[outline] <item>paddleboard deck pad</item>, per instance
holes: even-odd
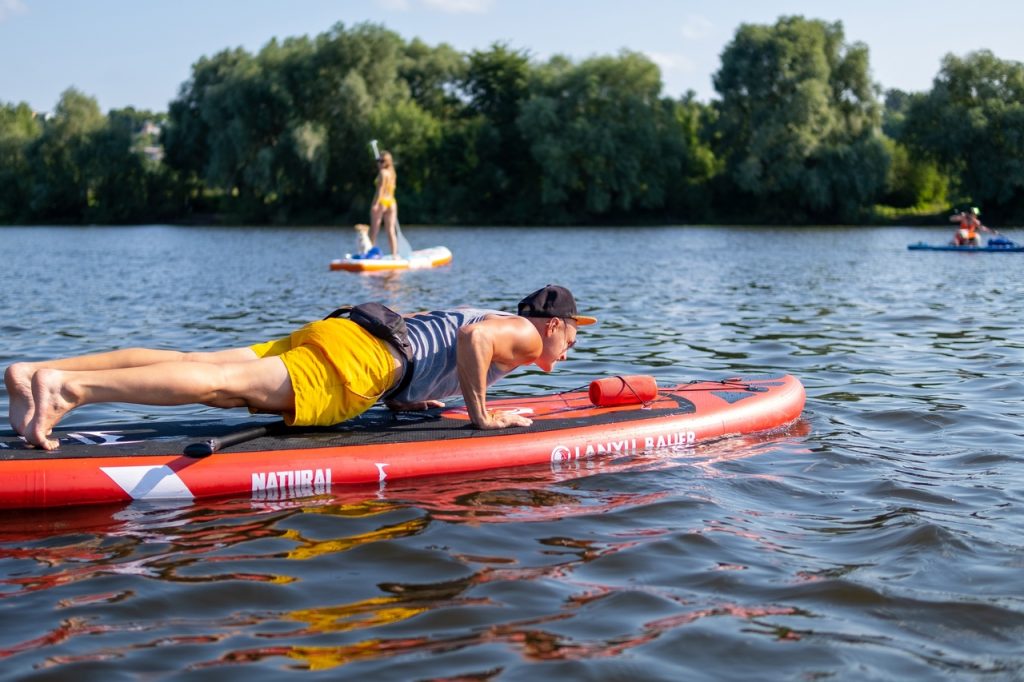
[[[330,264],[330,270],[342,270],[352,272],[383,272],[397,270],[424,269],[442,266],[450,263],[453,257],[451,251],[446,247],[440,246],[412,251],[410,258],[397,258],[389,255],[378,258],[366,258],[351,254],[346,254],[344,258],[332,260]]]
[[[127,424],[93,429],[56,430],[60,448],[49,452],[30,447],[12,431],[0,431],[0,508],[33,508],[123,502],[138,499],[190,499],[250,495],[253,499],[272,500],[330,493],[333,487],[349,484],[384,483],[389,480],[550,462],[558,463],[604,455],[616,456],[669,447],[689,447],[727,436],[764,432],[782,428],[800,417],[805,401],[805,389],[794,376],[779,374],[694,382],[661,388],[650,403],[594,407],[586,390],[538,396],[488,400],[490,410],[514,410],[533,419],[532,426],[483,431],[472,427],[465,407],[400,414],[377,407],[348,422],[331,428],[285,429],[203,456],[184,455],[186,446],[269,422],[265,420],[229,424],[206,421]]]

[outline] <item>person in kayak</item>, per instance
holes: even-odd
[[[530,425],[531,419],[512,412],[487,410],[487,387],[517,367],[533,364],[550,372],[575,344],[578,326],[596,323],[595,318],[578,314],[573,294],[564,287],[548,285],[519,301],[517,315],[488,309],[454,309],[404,315],[408,333],[409,357],[353,320],[333,317],[308,324],[287,337],[248,347],[210,352],[188,352],[134,348],[49,361],[15,363],[6,369],[4,378],[10,398],[10,425],[32,445],[51,451],[60,443],[47,437],[64,415],[81,405],[110,402],[171,406],[197,403],[222,408],[247,407],[253,412],[280,413],[287,424],[297,426],[330,426],[355,417],[382,399],[394,411],[420,410],[443,406],[441,400],[462,393],[473,425],[481,430]]]
[[[375,180],[376,191],[371,208],[371,226],[369,238],[372,244],[376,244],[377,237],[382,224],[388,236],[391,252],[394,257],[398,258],[398,243],[396,226],[397,222],[397,202],[395,195],[397,177],[391,152],[384,150],[377,159],[378,169],[378,174]]]
[[[981,223],[980,218],[980,210],[976,207],[972,207],[971,209],[962,211],[951,216],[950,221],[959,223],[959,227],[953,238],[953,245],[958,246],[980,246],[980,241],[979,230],[985,232],[994,233],[991,229]]]

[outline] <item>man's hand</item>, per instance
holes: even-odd
[[[446,403],[436,400],[426,400],[409,403],[402,403],[394,401],[386,401],[385,404],[388,409],[397,412],[407,412],[422,411],[434,408],[443,408]]]
[[[510,411],[487,411],[486,415],[487,419],[486,423],[475,423],[476,427],[483,430],[488,430],[499,429],[518,426],[519,427],[524,427],[532,425],[532,420],[520,414]]]

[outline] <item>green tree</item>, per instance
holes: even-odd
[[[303,214],[342,215],[364,219],[372,194],[373,165],[366,148],[370,138],[378,138],[401,159],[404,151],[417,162],[426,160],[440,125],[413,97],[408,83],[400,77],[400,68],[416,78],[417,93],[428,106],[444,106],[435,89],[444,87],[450,69],[458,70],[448,50],[414,50],[412,54],[422,56],[427,64],[413,64],[399,35],[370,23],[348,29],[339,24],[314,39],[271,40],[255,57],[242,50],[226,51],[195,63],[192,76],[171,106],[165,142],[168,165],[222,192],[224,209],[249,219],[287,220]],[[411,188],[423,186],[412,177]]]
[[[467,99],[467,105],[446,139],[451,169],[450,184],[461,191],[456,192],[464,216],[490,222],[528,222],[535,201],[532,190],[537,167],[526,150],[526,140],[518,121],[521,106],[528,96],[532,69],[529,57],[525,51],[515,50],[496,42],[488,51],[475,51],[470,54],[462,89]]]
[[[104,127],[106,121],[95,99],[69,87],[61,96],[52,116],[46,120],[42,133],[31,147],[29,153],[32,169],[32,186],[29,202],[30,214],[34,220],[81,222],[90,201],[88,170],[93,135]]]
[[[84,163],[89,191],[89,201],[84,214],[85,221],[100,223],[122,223],[142,222],[174,216],[180,208],[179,190],[167,169],[155,158],[150,158],[155,135],[146,129],[159,124],[163,117],[148,111],[138,111],[130,107],[109,112],[104,126],[92,134]]]
[[[882,114],[882,130],[885,135],[894,140],[902,140],[904,135],[906,116],[915,98],[922,97],[916,93],[910,93],[897,89],[890,89],[885,92]]]
[[[215,119],[215,102],[237,65],[248,61],[252,58],[244,49],[238,49],[219,52],[211,58],[201,57],[192,67],[191,76],[180,88],[178,97],[170,103],[167,123],[163,130],[161,141],[165,150],[165,162],[181,173],[214,186],[219,183],[209,175],[212,152],[210,145],[214,131],[210,125],[219,123]]]
[[[668,122],[662,133],[662,156],[666,169],[667,198],[665,207],[669,217],[690,222],[705,219],[712,215],[711,194],[708,190],[714,177],[721,171],[721,164],[715,155],[706,131],[714,125],[715,109],[697,101],[695,93],[691,91],[678,101],[663,100],[662,106],[667,108],[665,115]]]
[[[193,66],[193,75],[170,108],[164,140],[167,163],[180,173],[200,179],[206,187],[218,190],[223,195],[222,209],[245,219],[266,220],[287,211],[281,205],[298,205],[326,183],[327,146],[325,126],[302,118],[303,109],[291,88],[301,89],[305,83],[292,68],[310,53],[308,41],[288,41],[282,46],[272,39],[255,58],[241,49],[224,51],[209,59],[203,58]]]
[[[715,146],[725,165],[729,204],[736,205],[738,198],[745,199],[751,212],[762,219],[854,221],[868,211],[885,185],[889,160],[879,134],[880,116],[875,87],[869,79],[868,49],[862,44],[845,45],[842,24],[784,16],[772,26],[742,24],[722,55],[722,65],[713,80],[720,97]]]
[[[930,92],[912,102],[906,117],[906,142],[912,150],[933,160],[956,181],[958,191],[974,203],[985,207],[986,214],[999,220],[1024,218],[1024,108],[1024,65],[1018,62],[1000,60],[987,50],[972,53],[963,58],[947,54]]]
[[[909,148],[905,142],[907,129],[906,118],[913,103],[925,95],[918,93],[908,93],[894,88],[885,92],[882,129],[885,136],[885,142],[891,161],[885,192],[881,199],[883,205],[901,208],[928,209],[946,205],[950,183],[948,178],[935,161]]]
[[[523,104],[518,124],[539,169],[539,218],[560,222],[627,217],[664,209],[671,178],[680,175],[680,149],[666,144],[666,128],[681,133],[686,121],[677,119],[672,106],[662,101],[660,71],[647,57],[626,50],[616,57],[594,57],[577,65],[556,56],[538,74],[529,100]]]
[[[359,24],[348,30],[339,23],[328,32],[317,37],[313,59],[316,82],[310,84],[309,97],[315,110],[310,112],[311,118],[325,125],[328,136],[328,205],[334,214],[344,215],[349,219],[366,220],[373,191],[371,183],[375,170],[366,145],[371,138],[380,140],[382,147],[389,149],[403,166],[399,181],[400,202],[405,190],[405,159],[401,145],[410,141],[407,137],[395,139],[375,128],[374,121],[380,121],[383,116],[378,110],[392,108],[411,97],[408,86],[397,76],[403,63],[405,44],[397,34],[374,24]]]
[[[886,190],[880,201],[884,205],[901,208],[944,208],[948,200],[949,190],[949,180],[934,161],[918,158],[903,144],[886,138],[885,142],[891,159],[890,169],[886,184]]]
[[[26,103],[16,104],[0,104],[0,222],[13,222],[28,218],[28,209],[30,190],[29,180],[31,169],[28,153],[30,145],[40,136],[42,129],[41,121]]]
[[[417,38],[412,41],[404,50],[404,57],[399,68],[398,77],[406,83],[412,100],[421,108],[436,118],[445,119],[458,116],[463,106],[461,88],[467,77],[468,59],[446,43],[435,47],[430,47]]]

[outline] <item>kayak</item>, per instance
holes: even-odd
[[[907,245],[909,250],[953,251],[964,252],[979,252],[983,253],[988,252],[992,253],[999,252],[1003,253],[1012,252],[1024,252],[1024,246],[1010,240],[1003,238],[994,238],[988,240],[987,244],[983,246],[957,245],[952,244],[934,245],[927,244],[923,242]]]
[[[398,270],[420,269],[433,268],[449,264],[453,257],[451,252],[447,247],[441,246],[411,251],[409,258],[401,258],[388,255],[377,258],[368,258],[355,254],[347,254],[342,258],[330,261],[330,270],[342,270],[350,272],[382,272]]]
[[[425,476],[439,476],[530,464],[562,465],[595,457],[621,457],[632,453],[670,448],[688,449],[728,436],[755,434],[780,429],[800,418],[806,394],[799,380],[789,375],[773,374],[694,382],[655,388],[643,403],[605,404],[589,390],[489,400],[490,410],[513,410],[534,420],[531,426],[482,431],[472,427],[464,406],[401,414],[378,407],[333,428],[275,429],[276,422],[253,420],[232,425],[210,421],[154,422],[54,431],[61,446],[50,452],[30,448],[12,430],[0,431],[0,509],[37,508],[161,499],[189,500],[242,495],[255,500],[278,500],[327,494],[345,485],[366,484],[385,485],[388,481]],[[245,433],[256,434],[252,439],[230,445]],[[214,441],[226,444],[211,455]]]

